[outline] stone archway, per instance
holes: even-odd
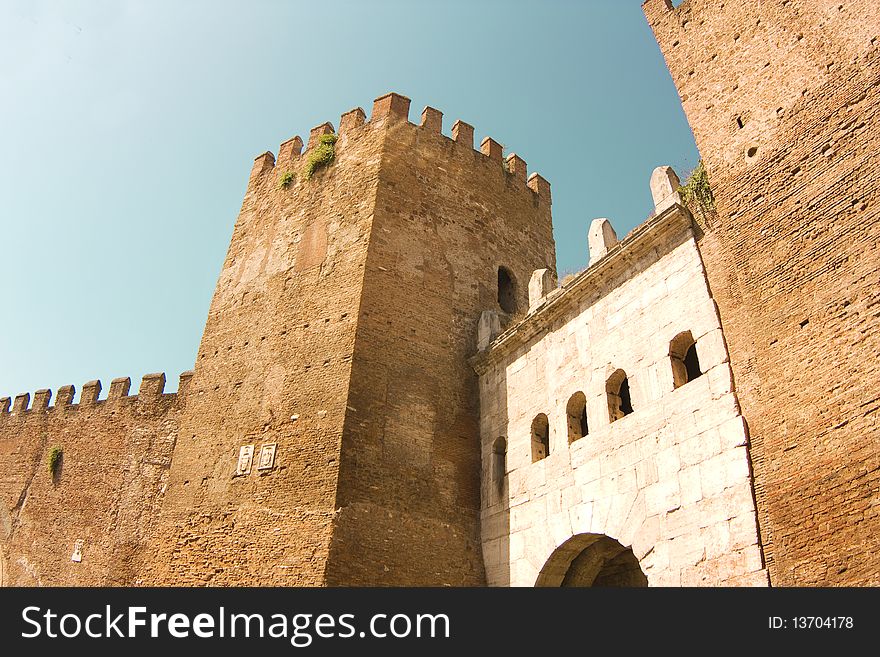
[[[542,569],[534,586],[549,587],[586,587],[590,586],[613,587],[643,587],[648,585],[647,579],[641,568],[638,560],[631,550],[610,537],[599,534],[580,534],[571,538],[554,550]]]

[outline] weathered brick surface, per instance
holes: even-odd
[[[368,122],[360,110],[345,114],[333,164],[280,188],[283,173],[300,171],[309,150],[299,157],[286,141],[279,163],[268,156],[258,158],[211,308],[196,367],[191,404],[183,425],[146,580],[164,583],[271,584],[478,584],[484,581],[478,546],[478,422],[474,375],[468,364],[479,309],[493,302],[500,263],[522,278],[538,266],[554,266],[548,188],[541,195],[468,144],[439,135],[438,112],[428,112],[424,127],[407,122],[409,99],[392,94],[378,99]],[[276,469],[233,477],[238,449],[244,444],[277,443]],[[331,129],[327,124],[313,130],[309,145]]]
[[[526,311],[529,276],[535,268],[555,267],[548,187],[536,192],[526,184],[523,160],[520,172],[506,172],[498,159],[474,150],[470,141],[453,141],[428,126],[418,126],[390,116],[382,156],[352,370],[351,389],[342,456],[337,504],[340,509],[327,576],[330,583],[470,585],[485,582],[479,547],[479,409],[476,376],[466,359],[474,353],[477,322],[483,308],[498,308],[498,268],[503,265],[515,276],[518,312]]]
[[[166,490],[169,469],[185,400],[186,377],[182,377],[179,394],[161,394],[164,377],[145,380],[139,396],[127,396],[127,385],[114,383],[106,400],[89,399],[88,391],[98,394],[97,387],[85,387],[81,404],[69,404],[73,390],[61,388],[55,405],[47,408],[49,395],[37,393],[30,410],[25,399],[13,413],[0,412],[0,459],[4,463],[0,484],[0,585],[30,586],[43,585],[93,586],[98,585],[129,585],[135,582],[141,558]],[[53,477],[47,466],[48,453],[54,446],[64,448],[61,466]],[[76,541],[83,541],[81,562],[71,561]]]
[[[880,95],[880,7],[871,0],[794,0],[752,3],[687,0],[674,10],[663,0],[652,0],[644,6],[679,92],[713,185],[718,211],[700,244],[712,292],[719,306],[744,415],[749,421],[761,532],[774,585],[878,584],[880,570],[878,412],[880,250]]]
[[[370,238],[383,131],[354,124],[340,134],[333,166],[317,170],[310,181],[303,178],[303,167],[319,136],[333,130],[327,123],[312,130],[308,149],[301,154],[286,141],[276,163],[269,153],[257,159],[216,289],[197,358],[191,398],[171,472],[168,496],[152,542],[155,548],[145,580],[166,584],[219,584],[322,585],[335,510],[339,459],[366,252]],[[261,444],[277,443],[276,468],[259,472],[255,466]],[[235,476],[240,446],[255,445],[254,465],[249,475]],[[287,187],[280,183],[288,171],[296,177]]]
[[[282,143],[277,163],[270,152],[257,157],[210,309],[184,410],[173,404],[174,426],[160,473],[149,469],[149,456],[129,432],[150,447],[170,432],[163,423],[121,424],[116,411],[83,425],[54,410],[16,411],[3,417],[4,443],[16,457],[5,485],[3,562],[43,574],[40,583],[86,582],[203,585],[482,584],[485,580],[479,545],[479,425],[476,377],[466,358],[473,353],[480,309],[498,306],[498,267],[505,266],[514,280],[515,314],[526,311],[528,275],[536,268],[555,268],[548,183],[539,176],[526,177],[526,161],[512,155],[504,168],[496,148],[484,154],[474,149],[472,126],[457,121],[451,139],[440,133],[442,113],[427,107],[420,126],[408,122],[409,99],[392,93],[376,100],[369,122],[361,109],[343,114],[333,161],[306,180],[303,166],[332,124],[312,129],[304,154],[299,136]],[[75,512],[62,519],[51,506],[40,507],[33,522],[66,522],[64,540],[83,533],[90,556],[78,565],[80,580],[65,579],[50,565],[71,557],[67,546],[57,556],[42,549],[50,536],[41,536],[33,550],[23,547],[32,534],[20,500],[37,500],[39,458],[56,436],[67,436],[75,459],[78,443],[101,455],[87,470],[96,477],[116,459],[147,470],[129,493],[143,486],[149,499],[139,507],[114,488],[86,487],[102,499],[125,498],[126,514],[138,513],[118,532],[90,511],[97,501],[87,496],[69,498]],[[121,531],[130,544],[105,556],[98,570],[98,551],[89,541],[118,542]],[[262,470],[256,465],[263,445],[276,446],[274,468]],[[251,471],[238,472],[239,449],[254,447]],[[16,567],[9,566],[12,581],[25,582]]]

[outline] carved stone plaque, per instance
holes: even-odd
[[[84,544],[84,539],[79,539],[75,541],[73,552],[71,557],[71,561],[78,563],[82,561],[82,551]]]
[[[254,444],[245,445],[240,448],[236,472],[236,476],[248,475],[251,471],[254,452]]]
[[[257,465],[258,470],[269,470],[274,468],[275,459],[277,444],[275,443],[269,443],[261,446],[259,457],[258,466]]]

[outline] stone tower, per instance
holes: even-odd
[[[206,323],[162,507],[142,569],[144,583],[248,585],[477,585],[485,582],[479,539],[479,421],[476,376],[465,359],[476,351],[477,321],[486,308],[510,317],[527,310],[529,277],[535,269],[555,268],[548,183],[535,173],[527,179],[525,161],[512,154],[503,161],[501,145],[487,138],[476,152],[471,125],[455,122],[451,139],[441,134],[442,113],[426,107],[419,126],[408,121],[409,99],[393,93],[376,99],[369,122],[360,107],[341,116],[333,161],[307,178],[303,167],[334,129],[329,123],[312,130],[304,152],[299,136],[281,144],[277,161],[270,152],[257,157]]]
[[[877,321],[880,304],[880,118],[880,9],[874,0],[777,0],[753,3],[686,0],[674,8],[669,0],[650,0],[643,5],[677,88],[711,181],[718,215],[707,219],[700,247],[713,295],[719,305],[740,401],[751,430],[751,455],[762,540],[773,585],[880,584],[880,507],[877,503],[880,474],[877,445],[880,434],[880,333]]]

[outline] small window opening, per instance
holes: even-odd
[[[499,437],[493,442],[492,467],[492,479],[500,486],[502,483],[507,471],[506,456],[507,458],[507,440],[503,437]]]
[[[742,119],[742,117],[737,117],[736,122],[738,126],[739,130],[740,129],[744,128],[744,123]]]
[[[502,309],[507,313],[514,313],[516,310],[516,285],[514,277],[508,269],[502,266],[498,270],[498,302]]]
[[[620,401],[620,409],[624,415],[632,414],[633,410],[631,399],[628,378],[624,378],[619,389]]]
[[[684,359],[684,363],[689,381],[693,380],[701,376],[702,373],[700,367],[695,344],[693,344],[687,351]]]
[[[571,443],[587,435],[588,435],[588,421],[586,409],[586,398],[583,392],[577,392],[569,399],[567,407],[568,435],[569,444]]]
[[[702,375],[695,342],[690,331],[686,331],[676,336],[671,342],[669,352],[672,366],[674,387],[677,388],[697,378]]]
[[[632,413],[633,409],[631,398],[630,389],[626,373],[622,370],[617,370],[608,380],[606,384],[606,392],[608,404],[610,421],[613,422]]]
[[[549,422],[546,414],[539,414],[534,418],[531,429],[532,437],[532,463],[536,462],[545,458],[549,455],[550,451],[549,446]]]

